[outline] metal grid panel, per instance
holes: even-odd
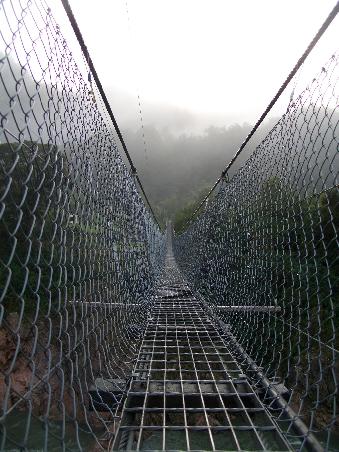
[[[277,426],[273,421],[230,351],[225,334],[209,317],[203,305],[195,298],[176,267],[170,249],[167,258],[167,264],[150,315],[142,341],[131,384],[125,404],[119,429],[114,445],[113,450],[279,450],[289,450]]]

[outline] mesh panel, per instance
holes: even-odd
[[[174,451],[253,451],[257,450],[290,451],[281,431],[263,405],[257,393],[241,370],[240,366],[230,350],[229,341],[222,328],[205,307],[193,293],[176,265],[169,240],[165,269],[159,280],[158,288],[142,342],[129,393],[125,402],[120,425],[113,446],[113,450]]]
[[[335,409],[336,379],[338,344],[335,331],[338,326],[334,305],[338,300],[338,232],[339,210],[338,175],[339,162],[338,151],[338,54],[334,54],[311,84],[289,106],[287,111],[245,164],[231,179],[223,181],[218,192],[196,221],[175,242],[176,257],[180,267],[206,302],[208,308],[224,322],[228,329],[228,335],[244,371],[260,389],[266,388],[265,402],[274,408],[278,399],[285,398],[288,408],[295,410],[292,418],[302,420],[324,445],[330,447],[330,432],[338,433]],[[292,442],[299,437],[303,441],[308,433],[293,430],[291,420],[282,416],[280,407],[272,412]],[[267,394],[267,377],[270,390]]]
[[[162,235],[140,198],[135,182],[118,153],[113,134],[101,116],[90,85],[85,81],[48,8],[40,1],[11,2],[7,0],[0,5],[0,230],[1,237],[0,248],[0,394],[1,418],[0,449],[27,450],[90,450],[106,448],[115,428],[115,415],[123,394],[128,385],[147,313],[150,293],[163,258],[164,243]]]

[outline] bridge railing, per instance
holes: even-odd
[[[335,53],[301,94],[289,104],[286,112],[243,166],[229,181],[226,176],[216,194],[202,213],[175,242],[176,257],[180,266],[213,313],[227,325],[227,333],[244,366],[244,371],[256,384],[291,441],[304,446],[312,435],[328,450],[337,438],[336,404],[338,361],[338,316],[334,314],[339,294],[338,278],[339,274],[338,242],[339,208],[338,171],[339,167],[338,136],[339,131],[338,86],[339,54]],[[278,391],[273,395],[262,382],[269,380],[271,390]],[[284,401],[284,409],[279,405],[278,400]]]
[[[0,2],[0,346],[0,450],[80,450],[88,447],[104,451],[114,431],[114,422],[118,403],[128,384],[138,343],[147,315],[147,302],[163,258],[164,248],[163,235],[141,199],[135,181],[119,153],[112,129],[103,117],[100,99],[73,56],[49,8],[41,0],[16,2],[5,0]]]

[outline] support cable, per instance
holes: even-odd
[[[232,166],[252,137],[264,120],[293,78],[305,61],[308,56],[339,12],[339,0],[336,4],[312,40],[287,77],[256,123],[239,148],[231,160],[221,174],[208,193],[203,199],[187,222],[187,226],[191,223],[204,204],[214,191],[219,184],[225,177]]]
[[[113,113],[94,65],[85,42],[74,15],[69,3],[68,0],[61,0],[62,4],[70,22],[83,54],[84,54],[90,70],[92,74],[109,116],[112,122],[130,166],[132,174],[134,174],[139,185],[144,198],[157,224],[160,228],[159,222],[152,208],[141,182],[135,166],[129,153],[119,127]]]

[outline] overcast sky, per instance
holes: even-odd
[[[262,112],[335,4],[333,0],[151,0],[69,0],[73,9],[101,79],[113,105],[116,103],[116,114],[123,119],[129,115],[138,122],[136,94],[140,95],[145,123],[151,122],[151,104],[170,106],[181,109],[202,117],[215,117],[217,122],[247,121],[253,122]],[[299,80],[299,84],[312,76],[335,50],[338,42],[338,19],[336,19],[305,67]],[[54,11],[66,34],[68,25],[56,1]],[[284,111],[293,83],[275,111]],[[124,104],[129,111],[124,111]]]

